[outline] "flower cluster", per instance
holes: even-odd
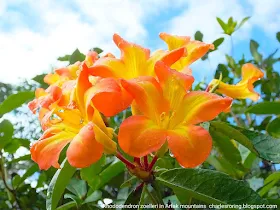
[[[44,132],[41,138],[32,145],[31,150],[32,159],[43,169],[54,167],[59,168],[59,155],[67,145],[66,156],[71,165],[78,168],[87,167],[101,158],[103,154],[113,154],[118,156],[117,145],[127,154],[138,159],[144,157],[147,163],[147,155],[153,154],[157,156],[163,154],[169,150],[183,167],[195,167],[205,161],[210,153],[212,146],[212,140],[208,131],[202,127],[200,123],[212,120],[222,112],[229,112],[233,98],[258,100],[259,95],[253,90],[253,82],[263,77],[263,73],[252,64],[245,64],[242,69],[242,80],[235,85],[230,85],[214,79],[205,91],[192,91],[193,77],[189,66],[215,46],[198,41],[194,41],[186,36],[178,36],[161,33],[160,37],[168,46],[168,50],[157,50],[151,54],[150,50],[133,43],[128,42],[116,34],[112,38],[121,52],[120,59],[109,53],[101,57],[93,51],[89,52],[84,61],[58,69],[52,74],[48,74],[43,80],[50,85],[46,90],[40,88],[36,90],[36,99],[29,103],[29,107],[34,113],[38,111],[42,128]],[[117,143],[113,140],[114,130],[105,124],[107,117],[112,117],[130,107],[133,114],[121,123],[117,137]],[[216,95],[214,91],[223,95]]]

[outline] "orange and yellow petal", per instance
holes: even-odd
[[[126,69],[125,64],[120,60],[114,57],[103,57],[96,61],[93,66],[90,67],[89,70],[90,75],[97,76],[99,76],[103,78],[111,77],[112,78],[128,78],[129,76],[129,69]]]
[[[232,104],[232,99],[228,97],[222,97],[215,94],[202,91],[192,91],[187,94],[184,98],[179,109],[175,111],[174,117],[171,124],[175,126],[181,123],[188,125],[196,124],[212,120],[222,112],[227,112]]]
[[[244,99],[248,98],[254,101],[258,100],[260,96],[259,95],[254,89],[253,83],[260,79],[265,75],[262,71],[252,64],[249,63],[242,66],[242,78],[240,82],[235,85],[231,85],[221,82],[217,81],[219,80],[214,80],[210,83],[214,84],[215,83],[219,84],[217,89],[216,90],[217,92],[228,96],[233,98],[240,99]]]
[[[128,90],[127,91],[132,97],[135,101],[136,104],[138,108],[143,114],[156,122],[160,120],[159,118],[161,114],[161,113],[166,112],[169,110],[169,106],[168,102],[164,99],[162,90],[159,84],[154,77],[139,77],[139,78],[131,80],[121,80],[121,83],[124,89]]]
[[[194,78],[193,77],[171,69],[161,61],[158,61],[155,66],[155,71],[163,91],[164,98],[169,101],[170,107],[173,110],[177,110],[180,105],[182,102],[184,97],[191,87],[193,82],[194,82]]]
[[[60,167],[58,162],[59,158],[59,156],[64,147],[71,141],[74,136],[73,135],[63,131],[54,129],[48,129],[38,141],[33,144],[30,150],[31,152],[31,156],[32,160],[36,162],[41,170],[46,170],[50,168],[52,166],[56,168]]]
[[[54,73],[55,74],[49,73],[51,74],[47,74],[44,78],[44,82],[50,85],[51,85],[57,82],[58,80],[59,82],[60,76],[59,75]]]
[[[186,51],[186,56],[184,56],[176,62],[171,66],[172,69],[176,69],[178,71],[187,71],[189,65],[193,63],[195,61],[204,56],[210,49],[214,49],[214,45],[212,44],[208,44],[198,41],[190,41],[190,37],[182,36],[171,35],[166,33],[160,33],[160,38],[165,41],[168,46],[168,50],[173,50],[181,47],[185,47],[187,52]]]
[[[189,125],[191,126],[183,126],[179,127],[174,130],[168,132],[167,142],[170,150],[181,166],[188,168],[193,168],[201,164],[206,160],[210,153],[212,148],[212,139],[208,131],[201,127],[197,126]]]
[[[94,127],[94,123],[90,122],[82,128],[78,134],[74,137],[69,146],[66,154],[68,161],[73,167],[80,168],[84,168],[89,166],[94,163],[100,159],[103,153],[103,145],[97,142],[95,138]]]
[[[131,116],[124,121],[120,126],[119,134],[118,135],[118,140],[119,144],[123,151],[132,156],[137,157],[141,157],[149,154],[156,151],[161,148],[161,146],[165,143],[166,139],[166,131],[160,128],[152,121],[144,116]]]
[[[168,45],[168,49],[171,50],[173,50],[187,45],[190,41],[190,37],[188,36],[180,36],[168,34],[163,32],[164,33],[160,33],[160,35],[159,35],[162,40]]]
[[[121,52],[121,59],[124,64],[128,74],[129,74],[129,77],[122,77],[126,79],[133,78],[134,78],[138,76],[143,76],[148,75],[146,71],[147,71],[147,60],[149,59],[150,55],[150,50],[142,47],[136,44],[128,42],[121,37],[117,34],[114,34],[113,39],[113,40]]]
[[[83,116],[86,116],[86,106],[84,96],[85,92],[92,86],[91,82],[89,80],[89,70],[86,64],[84,63],[82,66],[81,70],[79,73],[75,90],[75,98],[73,99],[75,102],[79,110],[82,112]]]
[[[85,93],[86,101],[86,106],[91,106],[91,103],[102,113],[106,116],[113,116],[126,109],[129,107],[132,101],[132,97],[128,94],[126,90],[122,88],[116,80],[112,78],[104,78],[99,80],[98,80],[95,85],[94,85]]]

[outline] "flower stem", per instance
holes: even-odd
[[[134,162],[136,162],[139,166],[143,167],[142,166],[140,159],[141,158],[134,157]]]
[[[148,156],[146,156],[148,155],[144,156],[144,165],[145,169],[148,169],[149,164],[148,161]]]
[[[116,156],[119,160],[120,160],[128,167],[132,169],[134,169],[136,166],[124,157],[123,156],[118,150]]]
[[[150,171],[151,171],[156,162],[158,158],[159,157],[155,156],[154,157],[151,162],[150,165],[149,165],[147,170]]]

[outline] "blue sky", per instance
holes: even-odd
[[[222,0],[141,0],[137,1],[133,0],[59,0],[0,0],[0,50],[1,68],[0,81],[16,83],[19,78],[31,78],[38,74],[49,71],[53,68],[62,65],[55,60],[59,56],[70,53],[77,48],[86,53],[88,49],[97,46],[108,52],[112,52],[118,56],[118,50],[112,41],[112,35],[116,32],[128,40],[132,41],[154,50],[158,48],[167,48],[158,37],[159,32],[166,32],[181,35],[193,36],[198,29],[203,32],[206,42],[210,42],[222,36],[220,28],[216,21],[216,16],[226,19],[232,15],[238,21],[247,16],[251,16],[250,20],[245,24],[243,28],[234,34],[234,56],[239,59],[244,52],[247,58],[251,57],[249,50],[249,41],[251,37],[260,43],[260,51],[266,56],[280,46],[275,37],[275,33],[280,30],[280,5],[278,0],[230,0],[226,1]],[[206,62],[199,62],[192,67],[196,80],[205,77],[210,80],[217,64],[225,61],[224,54],[231,52],[230,40],[226,37],[224,44],[219,50],[210,56],[211,66]]]

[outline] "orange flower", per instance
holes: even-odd
[[[172,65],[171,68],[175,69],[178,71],[183,71],[186,73],[190,73],[190,71],[187,67],[195,61],[204,56],[210,49],[214,49],[214,45],[212,44],[208,44],[198,41],[191,41],[189,36],[180,36],[172,35],[165,33],[160,33],[160,38],[164,41],[165,41],[168,46],[169,51],[170,50],[174,50],[183,47],[185,47],[188,55],[184,56]]]
[[[45,129],[43,136],[31,146],[31,155],[33,160],[38,163],[40,169],[47,169],[52,166],[59,168],[59,164],[58,162],[60,153],[66,145],[70,143],[69,147],[67,149],[66,155],[69,162],[73,167],[82,168],[87,167],[98,160],[99,160],[103,153],[115,153],[116,149],[116,143],[112,139],[112,129],[106,127],[99,112],[90,104],[86,104],[84,100],[84,94],[92,84],[89,82],[87,68],[83,68],[78,77],[77,82],[77,86],[74,90],[75,97],[75,101],[72,109],[65,107],[61,107],[54,104],[50,105],[51,111],[45,112],[44,116],[41,116],[41,122]]]
[[[226,95],[232,98],[240,99],[244,99],[249,98],[254,101],[257,101],[260,97],[258,93],[254,91],[254,88],[253,83],[255,82],[264,76],[264,73],[259,69],[252,64],[248,63],[249,64],[244,64],[242,67],[242,78],[240,82],[239,82],[235,85],[230,85],[215,79],[210,83],[210,87],[213,86],[217,85],[216,93],[217,92]]]
[[[76,84],[76,80],[78,76],[80,67],[81,67],[82,63],[78,61],[76,63],[63,68],[56,69],[54,73],[47,74],[44,78],[44,82],[50,85],[45,91],[43,88],[38,88],[35,92],[35,99],[28,104],[30,110],[34,113],[41,108],[49,109],[49,106],[55,103],[60,106],[68,106],[70,102],[71,94]],[[97,59],[99,55],[95,52],[89,52],[84,61],[90,67]]]
[[[129,107],[131,103],[132,99],[126,91],[122,87],[120,84],[119,79],[129,79],[136,78],[140,76],[154,76],[154,66],[156,62],[160,60],[165,62],[167,65],[171,65],[177,61],[181,57],[185,54],[185,48],[179,48],[169,52],[159,50],[151,55],[149,50],[140,46],[126,41],[116,34],[112,37],[115,43],[121,52],[121,59],[118,59],[111,55],[111,54],[96,61],[93,66],[88,69],[91,75],[103,78],[97,81],[96,86],[92,88],[87,100],[91,100],[95,107],[106,116],[113,116]]]
[[[232,102],[232,98],[224,98],[215,94],[199,91],[188,92],[194,80],[193,77],[176,71],[169,68],[162,62],[157,62],[155,66],[155,71],[159,81],[152,77],[141,77],[137,79],[128,80],[122,80],[121,85],[133,96],[139,114],[129,117],[121,124],[118,136],[120,147],[127,153],[135,157],[141,157],[158,150],[167,142],[169,148],[180,164],[185,167],[194,167],[202,163],[208,156],[212,147],[212,140],[209,132],[197,124],[214,119],[219,113],[229,109]]]

